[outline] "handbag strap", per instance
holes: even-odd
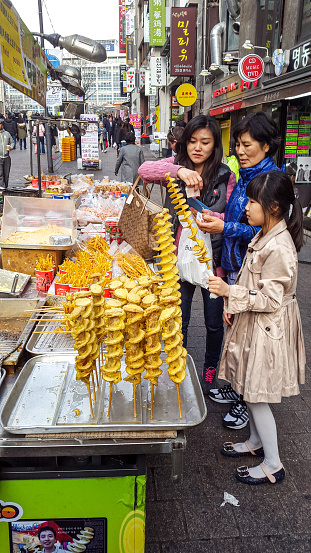
[[[154,183],[152,183],[152,185],[150,189],[148,187],[146,182],[143,183],[143,188],[142,193],[144,196],[148,192],[150,198],[154,185]],[[160,189],[161,193],[162,207],[164,206],[164,194],[163,189],[164,187],[161,180],[160,182]]]

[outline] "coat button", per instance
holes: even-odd
[[[251,253],[253,253],[254,249],[252,248],[248,248],[248,251]]]
[[[270,327],[266,327],[265,329],[266,331],[270,331]]]

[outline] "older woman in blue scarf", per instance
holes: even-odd
[[[279,170],[272,157],[276,152],[280,143],[277,127],[272,118],[261,111],[247,116],[235,126],[233,136],[236,146],[236,151],[241,167],[239,171],[240,177],[228,201],[224,215],[207,210],[203,210],[203,222],[196,221],[199,228],[211,234],[222,233],[223,237],[221,266],[227,271],[227,279],[229,284],[234,284],[246,252],[247,246],[260,228],[249,225],[245,211],[248,200],[246,193],[247,184],[258,174],[268,172],[272,170]],[[223,420],[224,427],[239,429],[245,427],[248,421],[247,407],[242,397],[233,390],[230,385],[217,389],[211,388],[216,375],[211,375],[208,397],[214,401],[221,403],[233,403],[232,407]],[[225,313],[225,322],[231,326],[230,318]]]

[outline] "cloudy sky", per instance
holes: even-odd
[[[118,38],[118,0],[41,0],[42,5],[44,33],[49,34],[54,32],[63,36],[67,36],[76,33],[96,40],[105,39]],[[13,5],[28,28],[32,32],[39,31],[38,0],[12,0]]]

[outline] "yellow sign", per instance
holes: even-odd
[[[9,84],[18,90],[44,106],[46,97],[47,61],[44,53],[39,46],[13,6],[8,7],[3,0],[0,0],[0,76]]]
[[[197,93],[196,89],[193,85],[186,83],[179,86],[176,92],[176,98],[179,105],[186,107],[194,104],[197,98]]]

